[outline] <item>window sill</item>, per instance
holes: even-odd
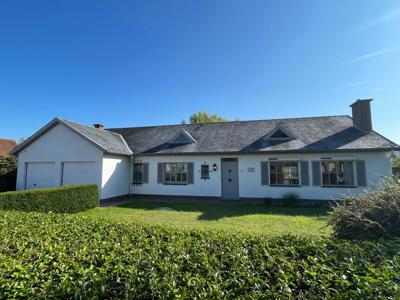
[[[357,186],[351,185],[322,185],[322,188],[357,188]]]
[[[167,182],[169,183],[165,182],[162,184],[167,185],[186,185],[189,183],[173,183]]]
[[[144,184],[144,182],[132,182],[133,185],[140,185]]]
[[[283,185],[275,184],[271,184],[268,186],[273,187],[301,187],[301,185],[292,185],[288,184],[284,185],[283,183]]]

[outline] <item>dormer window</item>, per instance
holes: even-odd
[[[181,145],[190,144],[196,142],[197,142],[194,138],[189,132],[184,129],[182,129],[176,134],[174,138],[170,140],[169,144],[174,145]]]
[[[271,134],[269,138],[272,139],[286,139],[290,138],[287,134],[280,129],[278,129],[272,134]]]
[[[264,140],[269,141],[267,140],[276,141],[282,141],[289,140],[294,138],[288,131],[279,126],[278,126],[271,130],[270,133],[265,136]]]

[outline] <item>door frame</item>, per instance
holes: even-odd
[[[239,161],[238,157],[221,157],[221,181],[220,179],[221,185],[221,199],[224,200],[238,200],[240,199],[239,180],[240,180],[239,175]],[[237,172],[237,197],[232,199],[230,199],[224,198],[223,191],[223,163],[226,162],[230,162],[228,161],[235,162],[236,162]]]

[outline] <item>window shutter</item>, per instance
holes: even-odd
[[[143,163],[143,183],[148,183],[149,181],[149,163]]]
[[[310,185],[309,174],[309,162],[307,161],[301,161],[301,185],[304,186],[308,186]]]
[[[158,168],[157,179],[157,183],[161,184],[164,183],[164,177],[165,163],[158,163]]]
[[[188,164],[187,162],[188,170],[188,184],[194,184],[194,164],[193,162],[189,162]]]
[[[264,185],[269,185],[269,175],[268,162],[261,162],[261,184]]]
[[[313,182],[313,186],[321,186],[321,165],[320,161],[312,161],[312,172]]]
[[[364,160],[360,160],[356,162],[357,178],[357,185],[360,186],[367,186],[366,166],[366,164]]]

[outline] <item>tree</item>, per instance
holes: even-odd
[[[14,156],[10,155],[8,156],[0,156],[0,192],[10,191],[15,190],[16,179],[17,171],[17,164],[18,166],[17,158]]]
[[[392,164],[393,168],[400,168],[400,156],[396,156],[398,157],[394,157],[392,160]]]
[[[190,117],[190,123],[193,124],[211,123],[220,122],[226,122],[229,120],[216,114],[210,114],[206,112],[197,112],[199,113],[192,114]]]

